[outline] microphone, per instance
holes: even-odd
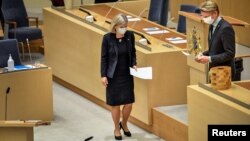
[[[115,6],[118,2],[114,2],[112,6],[106,14],[104,18],[103,26],[105,23],[105,22],[108,23],[108,21],[106,21],[107,17]]]
[[[7,109],[8,105],[8,96],[6,95],[8,95],[10,91],[10,87],[9,87],[6,89],[5,102],[6,100],[5,105],[5,120],[7,120],[7,116],[8,112],[7,113],[8,107]]]
[[[98,21],[94,18],[96,17],[93,17],[91,13],[83,8],[84,7],[80,6],[79,10],[87,14],[89,16],[86,16],[86,20],[90,22],[92,22],[92,18],[93,20],[94,21]]]
[[[147,43],[147,44],[151,44],[151,42],[142,34],[138,32],[133,30],[133,32],[141,37],[141,38],[146,39]]]
[[[140,36],[142,38],[138,41],[141,43],[146,45],[145,41],[148,43],[146,44],[151,44],[151,42],[142,34],[138,32],[134,31],[134,33]],[[139,13],[138,17],[142,17],[141,16],[144,12],[148,10],[147,7],[145,8]],[[138,21],[139,20],[135,21],[131,27],[132,30],[136,24]]]
[[[138,17],[142,17],[141,16],[144,12],[148,10],[147,7],[145,8],[139,13]],[[136,21],[135,21],[131,27],[133,29],[136,24],[138,20]]]

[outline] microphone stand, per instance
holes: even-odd
[[[78,9],[81,11],[87,14],[87,15],[92,16],[92,15],[89,11],[85,10],[82,6]],[[93,20],[96,21],[95,17],[93,17]]]
[[[107,13],[104,18],[104,21],[102,25],[104,26],[105,22],[108,23],[106,21],[107,17],[110,13],[114,7],[117,3],[118,2],[114,2],[114,3]]]
[[[7,106],[8,108],[8,94],[10,91],[10,87],[8,87],[6,91],[5,100],[5,120],[7,120],[7,116],[8,112],[7,113],[8,109]]]
[[[146,11],[147,11],[147,7],[143,9],[138,16],[140,18],[142,14]],[[135,25],[137,22],[136,20],[131,27],[133,29]]]
[[[26,38],[27,45],[29,53],[30,61],[30,62],[33,66],[33,60],[32,59],[30,47],[29,40],[30,39]]]
[[[142,34],[136,31],[133,31],[134,33],[138,35],[142,38],[145,38],[148,44],[151,44],[151,42]]]

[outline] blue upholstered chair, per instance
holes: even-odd
[[[149,20],[157,23],[161,25],[166,26],[167,24],[168,17],[169,5],[169,0],[151,0],[150,3],[149,13],[148,18]]]
[[[185,17],[181,15],[179,17],[177,28],[177,32],[180,32],[186,34],[186,17]],[[200,13],[200,12],[199,8],[193,5],[181,4],[180,9],[180,11],[195,13]]]
[[[12,39],[14,38],[18,40],[18,42],[26,42],[26,39],[31,40],[43,39],[42,38],[42,33],[40,29],[38,27],[38,18],[34,17],[28,17],[25,6],[23,2],[23,0],[1,0],[1,11],[2,17],[1,22],[2,20],[5,24],[9,24],[8,35],[8,37]],[[35,19],[37,24],[36,27],[38,28],[33,27],[29,27],[29,19]]]
[[[20,65],[21,65],[21,62],[19,56],[17,41],[16,39],[8,39],[6,40],[0,40],[0,68],[7,67],[7,62],[9,58],[9,55],[10,53],[14,61],[15,66]]]

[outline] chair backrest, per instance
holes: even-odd
[[[64,6],[64,0],[51,0],[52,4],[52,5],[57,7],[58,6]]]
[[[2,0],[0,0],[0,16],[1,26],[3,30],[4,28],[4,24],[3,17],[1,9],[2,4]]]
[[[1,68],[6,67],[7,67],[7,62],[9,58],[9,55],[10,53],[14,61],[15,66],[17,65],[21,65],[21,62],[19,56],[17,41],[16,39],[8,39],[6,40],[0,40],[0,66]]]
[[[117,2],[119,0],[95,0],[95,3],[104,3],[113,2]]]
[[[180,32],[186,34],[186,17],[185,17],[181,15],[179,17],[177,28],[177,32]],[[193,5],[183,4],[181,4],[180,9],[180,11],[182,11],[196,13],[200,13],[200,11],[198,7]]]
[[[2,0],[2,4],[1,9],[3,17],[3,21],[5,22],[9,21],[13,21],[17,22],[17,27],[20,27],[29,26],[29,23],[27,17],[28,16],[27,13],[23,0]],[[12,28],[11,26],[10,28]]]
[[[169,0],[151,0],[150,3],[149,13],[148,18],[150,21],[153,21],[164,26],[166,26],[168,18],[169,4]]]

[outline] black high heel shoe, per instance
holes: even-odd
[[[124,133],[124,135],[128,136],[126,137],[131,137],[132,135],[130,131],[125,131],[120,121],[119,126],[120,124],[120,129],[122,129]]]
[[[114,133],[115,140],[122,140],[122,136],[116,136],[115,134],[115,130]]]

